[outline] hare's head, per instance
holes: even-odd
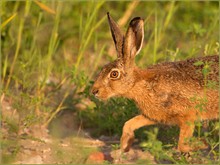
[[[125,37],[115,22],[107,12],[109,24],[111,30],[112,38],[113,38],[117,53],[117,59],[109,64],[105,65],[99,74],[92,88],[92,93],[97,97],[101,99],[107,99],[113,96],[123,96],[134,86],[135,82],[135,71],[134,73],[135,67],[135,57],[139,52],[142,46],[144,35],[144,20],[139,17],[132,19],[126,32]]]

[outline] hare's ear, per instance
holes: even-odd
[[[123,34],[120,29],[116,22],[112,19],[109,13],[109,12],[107,13],[109,25],[111,30],[112,37],[114,41],[117,53],[118,58],[122,58],[123,54],[122,52],[123,50],[122,51],[124,37]]]
[[[128,29],[126,33],[123,50],[124,54],[124,61],[127,66],[133,65],[135,61],[135,56],[140,52],[142,45],[144,37],[144,20],[139,17],[135,17],[137,18],[132,19],[129,25]]]

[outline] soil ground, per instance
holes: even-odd
[[[116,136],[115,137],[101,136],[97,138],[91,137],[89,130],[78,129],[72,119],[77,116],[68,111],[55,120],[50,125],[48,129],[38,125],[33,126],[27,129],[21,130],[17,135],[13,132],[12,128],[9,124],[10,122],[18,120],[18,115],[15,109],[11,107],[10,103],[6,101],[2,101],[2,121],[1,125],[2,135],[2,159],[3,163],[24,164],[104,164],[108,163],[115,164],[159,164],[171,164],[173,162],[166,159],[158,161],[149,151],[144,151],[136,141],[129,152],[122,154],[119,148],[120,141],[120,137]],[[189,157],[187,158],[189,163],[208,163],[205,155],[209,154],[210,149],[201,153],[200,156],[195,159]],[[218,162],[218,157],[212,156],[213,162]]]

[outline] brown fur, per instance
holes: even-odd
[[[155,121],[167,124],[179,124],[178,121],[172,121],[173,117],[180,117],[197,113],[201,114],[201,120],[216,118],[218,117],[218,89],[217,91],[218,83],[218,71],[219,73],[218,64],[219,59],[218,56],[207,56],[207,57],[192,59],[185,61],[178,62],[172,63],[165,63],[161,65],[156,65],[146,70],[141,70],[137,68],[134,71],[136,76],[136,80],[135,84],[130,91],[122,96],[135,100],[137,104],[142,111],[144,115]],[[204,85],[204,80],[203,75],[201,72],[202,67],[197,67],[192,64],[197,61],[206,61],[213,62],[210,69],[207,82],[209,80],[216,83],[215,89],[208,89]],[[199,102],[198,100],[205,97],[207,98],[207,102],[202,112],[200,113],[196,110],[192,111]],[[193,100],[193,98],[197,99],[197,100]]]
[[[114,96],[119,96],[126,97],[135,101],[142,114],[135,117],[126,122],[123,128],[123,133],[121,139],[121,149],[124,151],[128,151],[134,138],[134,130],[144,126],[158,123],[162,123],[170,125],[178,125],[180,128],[180,134],[179,138],[178,149],[183,152],[187,152],[195,149],[195,147],[189,145],[188,141],[192,136],[196,121],[209,120],[218,118],[218,90],[219,58],[217,55],[213,56],[209,56],[191,59],[184,61],[163,63],[146,68],[148,69],[142,70],[135,66],[134,59],[135,55],[141,48],[143,37],[141,33],[143,29],[143,21],[139,18],[135,18],[131,22],[124,40],[122,39],[118,40],[116,39],[121,37],[121,33],[113,20],[110,18],[110,27],[113,26],[118,31],[112,35],[116,44],[117,52],[122,46],[123,50],[118,53],[118,59],[104,67],[98,76],[93,86],[92,91],[95,96],[102,99],[107,99]],[[115,79],[111,78],[110,74],[114,69],[121,75]],[[206,77],[203,72],[206,62],[209,66],[207,75]],[[196,66],[195,63],[202,60],[203,65]],[[213,82],[216,84],[210,89],[208,85]],[[201,109],[198,109],[197,106],[203,104]],[[128,45],[124,49],[123,44]],[[118,36],[116,34],[120,32]]]

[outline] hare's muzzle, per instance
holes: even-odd
[[[99,92],[99,89],[95,88],[92,89],[92,94],[95,96],[97,96]]]

